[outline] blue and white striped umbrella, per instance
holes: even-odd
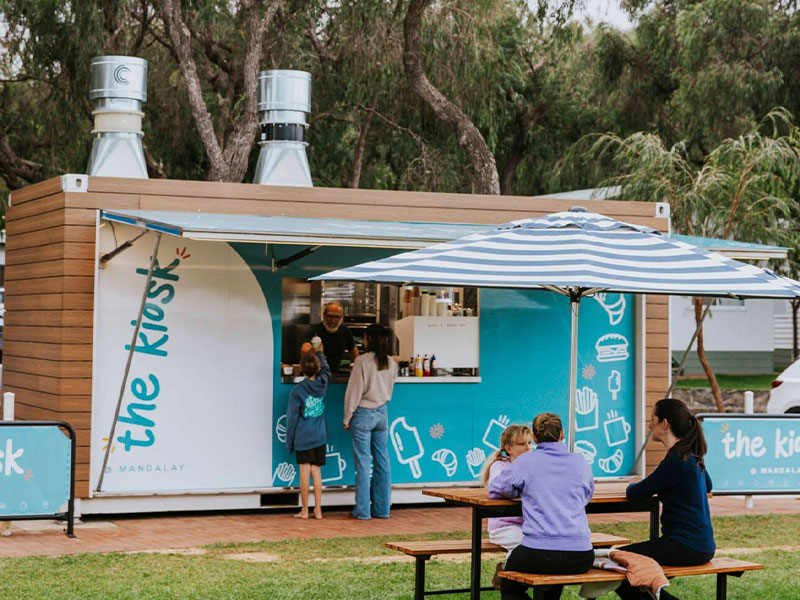
[[[571,450],[574,446],[575,406],[577,379],[578,314],[581,297],[600,292],[739,297],[744,298],[800,298],[800,283],[760,268],[737,261],[681,241],[672,240],[652,228],[625,223],[577,207],[570,210],[535,219],[519,220],[448,242],[335,271],[312,278],[319,280],[340,280],[429,285],[545,289],[570,296],[571,325],[568,437]]]
[[[625,223],[594,213],[573,210],[539,218],[516,221],[448,242],[331,272],[314,279],[406,283],[457,286],[557,289],[566,294],[574,290],[583,295],[588,291],[710,296],[733,296],[747,298],[791,298],[800,295],[800,284],[763,269],[737,261],[689,244],[671,239],[652,228]]]

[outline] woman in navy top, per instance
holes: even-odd
[[[653,440],[662,443],[668,452],[653,473],[640,482],[629,485],[626,492],[628,500],[638,500],[658,495],[662,508],[661,520],[662,534],[660,538],[627,546],[620,549],[648,556],[665,566],[689,566],[703,564],[711,560],[716,549],[708,502],[708,494],[713,486],[703,462],[707,447],[701,425],[681,400],[666,398],[655,404],[649,424]],[[649,594],[638,591],[625,582],[616,590],[622,600],[650,598]],[[661,600],[672,600],[674,596],[662,589]]]

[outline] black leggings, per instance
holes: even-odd
[[[521,545],[512,551],[505,564],[505,570],[539,574],[577,574],[586,572],[592,567],[594,558],[594,550],[578,551],[562,551],[534,549]],[[528,586],[521,583],[503,579],[501,583],[502,600],[531,600],[526,594]],[[546,600],[556,600],[560,598],[563,586],[559,585],[547,589],[544,596]]]
[[[704,553],[698,552],[668,537],[661,537],[657,539],[629,545],[618,549],[650,557],[663,566],[692,566],[707,563],[713,558],[714,553]],[[647,594],[631,587],[626,580],[615,590],[622,600],[636,600],[652,598]],[[661,600],[677,600],[675,596],[669,594],[666,590],[662,590],[660,596]]]

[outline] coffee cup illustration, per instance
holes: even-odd
[[[328,483],[341,480],[347,467],[347,463],[345,459],[343,459],[340,452],[329,451],[326,455],[326,464],[321,467],[322,483]]]
[[[627,442],[631,431],[631,425],[625,420],[624,416],[618,416],[617,411],[612,410],[607,413],[607,419],[603,424],[608,447],[618,446]]]

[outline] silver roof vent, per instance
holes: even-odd
[[[88,167],[88,175],[139,178],[148,178],[142,143],[142,105],[147,99],[147,61],[140,58],[124,56],[99,56],[91,60],[91,84],[90,99],[93,104],[94,128],[92,132],[94,139]]]
[[[259,121],[261,128],[261,135],[259,143],[261,147],[253,182],[259,184],[313,187],[306,152],[305,132],[308,126],[306,116],[311,111],[311,76],[309,72],[290,70],[270,70],[259,73],[258,101]]]

